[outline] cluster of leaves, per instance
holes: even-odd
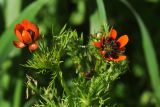
[[[28,61],[25,66],[31,68],[30,70],[33,71],[31,76],[27,83],[27,90],[31,90],[34,92],[34,96],[37,96],[38,98],[34,105],[35,107],[44,106],[51,107],[58,106],[62,107],[71,106],[79,106],[83,107],[94,106],[112,106],[115,104],[111,102],[110,93],[111,86],[113,81],[118,78],[120,74],[124,73],[127,68],[127,61],[117,62],[109,62],[102,58],[97,50],[93,45],[93,42],[97,37],[91,36],[88,43],[84,44],[83,38],[83,34],[79,37],[76,31],[69,30],[65,30],[65,26],[58,35],[54,35],[52,44],[50,44],[52,48],[50,49],[46,48],[43,38],[41,42],[41,47],[39,51],[34,54],[32,59]],[[65,62],[66,56],[73,63],[70,65],[74,68],[68,70],[63,67]],[[72,75],[65,77],[66,72]],[[27,91],[27,97],[30,93]],[[46,78],[46,74],[48,75]],[[43,81],[43,83],[39,81]]]

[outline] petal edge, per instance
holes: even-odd
[[[114,39],[116,39],[117,33],[118,32],[114,29],[111,29],[110,33],[110,37]]]
[[[22,32],[23,43],[24,41],[25,44],[29,44],[32,43],[32,39],[30,35],[30,33],[25,30]]]
[[[26,45],[22,42],[17,41],[13,41],[14,46],[17,48],[24,48],[25,46]]]
[[[117,61],[121,61],[126,59],[126,56],[122,55],[117,58],[112,60]]]
[[[128,43],[129,39],[127,35],[124,35],[120,37],[117,41],[120,45],[119,49],[120,48],[124,47],[127,43]]]
[[[33,52],[39,48],[38,44],[36,43],[32,43],[34,44],[29,45],[29,51],[32,52]]]
[[[100,48],[102,45],[103,44],[99,41],[95,42],[94,41],[94,46]]]

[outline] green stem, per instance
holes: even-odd
[[[63,78],[61,69],[58,67],[59,68],[58,73],[59,71],[57,78],[58,76],[59,81],[61,82],[62,86],[64,89],[64,90],[69,97],[70,93],[68,86],[67,85],[67,84]]]
[[[97,60],[95,66],[95,70],[97,71],[99,69],[100,61],[101,60]]]

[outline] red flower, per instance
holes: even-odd
[[[111,61],[118,61],[125,60],[126,58],[126,56],[122,54],[125,52],[125,48],[124,46],[128,43],[129,39],[127,35],[125,35],[121,36],[118,40],[116,40],[117,32],[115,29],[111,29],[109,36],[105,35],[102,35],[100,41],[94,42],[94,46],[98,47],[101,54],[106,60]]]
[[[28,46],[30,52],[32,52],[38,49],[39,46],[38,45],[36,42],[38,39],[40,35],[39,34],[39,29],[36,25],[32,23],[27,20],[23,20],[21,24],[17,24],[14,29],[14,31],[18,39],[18,41],[13,41],[14,46],[18,48],[25,48],[23,47]]]

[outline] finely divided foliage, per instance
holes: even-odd
[[[84,45],[83,37],[82,33],[79,37],[76,31],[71,30],[67,30],[66,31],[64,27],[61,32],[57,35],[53,35],[53,42],[49,45],[53,48],[49,50],[43,43],[43,38],[40,42],[40,49],[34,53],[33,58],[29,60],[25,66],[28,67],[33,74],[29,76],[35,81],[39,81],[43,79],[48,79],[45,81],[45,85],[39,82],[35,85],[32,81],[27,81],[27,89],[34,91],[34,94],[30,94],[29,98],[36,96],[38,98],[34,105],[36,107],[42,106],[43,107],[87,107],[91,106],[95,107],[100,106],[98,107],[105,106],[115,106],[116,102],[112,102],[111,93],[111,88],[112,84],[120,75],[126,71],[127,67],[127,60],[113,61],[107,60],[102,57],[98,49],[94,46],[94,42],[100,38],[91,35],[88,43]],[[66,57],[73,63],[71,65],[73,69],[72,70],[62,69],[66,60],[63,58]],[[71,77],[65,77],[66,73],[71,75]],[[101,32],[104,33],[106,32]]]

